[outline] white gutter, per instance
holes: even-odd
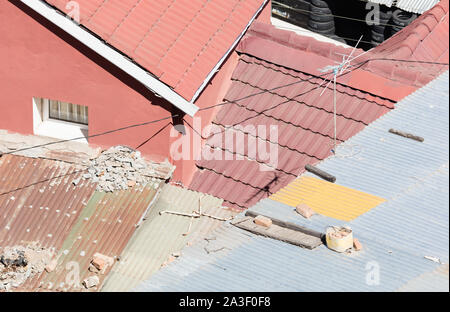
[[[45,18],[88,47],[130,75],[143,84],[154,93],[160,96],[187,114],[193,117],[199,108],[191,102],[187,101],[168,86],[152,76],[146,71],[129,60],[123,55],[110,47],[93,35],[79,26],[75,22],[61,14],[53,8],[40,0],[19,0]]]
[[[223,63],[230,53],[232,52],[253,22],[266,5],[270,0],[265,0],[261,6],[258,10],[253,16],[245,28],[234,42],[232,46],[229,48],[225,54],[219,61],[213,69],[208,75],[202,84],[196,92],[193,97],[191,101],[191,102],[195,102],[195,101],[214,75],[219,69],[219,68]]]

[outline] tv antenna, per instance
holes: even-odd
[[[327,72],[332,71],[330,74],[334,77],[330,78],[325,77],[319,87],[319,88],[323,85],[325,81],[329,80],[328,84],[324,88],[319,96],[322,96],[325,90],[328,89],[329,85],[333,82],[333,110],[334,132],[334,139],[332,152],[336,155],[337,143],[337,131],[336,94],[337,77],[340,76],[346,72],[353,61],[368,52],[368,50],[354,57],[352,57],[363,37],[362,35],[349,55],[337,53],[335,54],[342,55],[342,61],[336,65],[329,65],[322,69],[319,69],[320,72]]]

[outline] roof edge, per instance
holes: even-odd
[[[82,28],[72,20],[63,15],[43,1],[39,0],[19,0],[24,4],[37,13],[85,45],[98,54],[103,57],[140,82],[153,92],[166,100],[190,116],[194,116],[199,108],[191,102],[189,102],[165,84],[153,76],[148,72],[129,60],[122,54],[115,50],[87,31]]]
[[[197,90],[191,100],[191,103],[194,103],[198,98],[208,84],[212,78],[223,64],[232,51],[234,50],[250,27],[255,20],[269,2],[271,0],[264,0],[263,4],[260,7],[253,16],[249,22],[233,43],[229,49],[225,53],[219,61],[210,72],[207,76],[204,81],[201,85]]]

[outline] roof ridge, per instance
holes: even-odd
[[[268,39],[281,44],[287,47],[312,53],[334,60],[341,60],[341,56],[337,56],[334,52],[338,51],[342,53],[345,52],[351,52],[354,48],[347,48],[328,42],[323,42],[311,37],[303,36],[289,30],[280,29],[273,25],[257,21],[255,21],[252,25],[245,37],[254,36],[264,39]],[[355,56],[363,52],[361,49],[357,49]],[[328,47],[330,49],[323,49]],[[322,53],[325,51],[329,53]]]

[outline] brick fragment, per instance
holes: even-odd
[[[254,223],[258,225],[260,225],[268,228],[272,225],[272,221],[271,219],[264,216],[259,215],[254,219]]]
[[[299,204],[296,208],[297,213],[298,213],[304,217],[308,219],[313,215],[316,213],[307,205],[305,204]]]
[[[353,246],[356,251],[360,251],[362,249],[362,245],[357,238],[354,238],[353,241]]]

